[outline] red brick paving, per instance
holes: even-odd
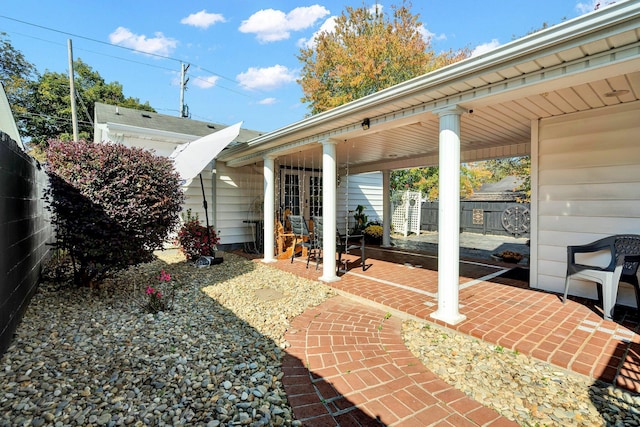
[[[530,289],[521,281],[499,277],[460,288],[460,312],[466,316],[465,321],[453,326],[429,317],[437,308],[437,258],[432,256],[367,248],[370,267],[363,271],[354,256],[350,269],[339,281],[328,284],[344,296],[334,298],[298,317],[287,334],[290,355],[307,365],[305,376],[295,370],[286,371],[283,380],[288,395],[294,398],[313,388],[317,403],[293,407],[296,417],[309,426],[330,425],[458,426],[466,425],[507,426],[516,424],[460,394],[427,370],[406,348],[400,338],[400,316],[383,319],[388,311],[413,316],[504,347],[635,392],[640,392],[640,341],[638,317],[628,313],[616,321],[605,321],[594,301],[575,299],[563,304],[559,295]],[[460,262],[460,283],[464,284],[498,271],[496,266]],[[279,261],[273,266],[313,280],[320,278],[323,269],[309,268],[302,262]],[[325,397],[314,384],[330,383],[335,395]]]
[[[284,372],[283,383],[296,418],[308,426],[352,426],[370,425],[427,426],[444,420],[455,426],[483,426],[500,419],[504,425],[518,425],[501,417],[496,411],[483,407],[431,373],[406,348],[401,337],[401,319],[397,316],[388,317],[385,311],[354,302],[344,296],[336,296],[319,306],[304,313],[293,321],[285,337],[291,344],[283,368]],[[340,338],[329,345],[319,344],[338,330]],[[342,360],[333,354],[337,347]]]

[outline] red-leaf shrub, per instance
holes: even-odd
[[[197,213],[193,216],[189,208],[183,218],[183,224],[178,232],[177,242],[182,252],[188,260],[195,260],[201,256],[214,256],[215,246],[220,240],[213,226],[209,226],[209,233],[207,233],[207,228],[201,224]]]
[[[101,278],[109,271],[152,260],[152,252],[162,247],[169,234],[179,225],[179,214],[184,197],[180,184],[180,179],[171,160],[137,148],[128,148],[121,144],[97,144],[85,142],[66,142],[51,140],[47,152],[47,171],[50,178],[50,186],[44,195],[49,203],[57,240],[57,246],[68,251],[74,262],[74,275],[77,284],[86,285]]]

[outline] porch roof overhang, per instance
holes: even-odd
[[[486,53],[434,71],[360,99],[268,133],[221,153],[218,159],[233,167],[258,162],[265,156],[281,156],[300,163],[308,156],[321,157],[320,142],[329,139],[340,141],[337,152],[339,163],[349,162],[353,173],[385,169],[395,169],[437,164],[439,127],[437,116],[433,111],[447,106],[458,105],[466,110],[461,123],[461,160],[468,161],[529,154],[531,125],[534,120],[639,100],[640,92],[640,2],[626,0],[519,39]],[[362,129],[361,124],[365,117],[371,123],[368,130]],[[629,92],[617,96],[610,96],[614,90]]]

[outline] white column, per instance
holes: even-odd
[[[438,240],[438,310],[430,315],[432,317],[450,324],[456,324],[465,320],[466,316],[459,314],[459,240],[460,208],[460,117],[464,110],[454,105],[435,112],[439,115],[440,132],[439,137],[439,199]]]
[[[263,209],[264,225],[264,257],[262,261],[268,263],[277,261],[274,256],[275,237],[275,198],[274,161],[273,157],[265,156],[264,159],[263,173],[264,177],[264,205]]]
[[[322,191],[323,197],[323,230],[324,234],[323,243],[323,269],[322,276],[318,279],[325,282],[332,282],[340,280],[336,274],[336,242],[335,235],[337,228],[337,183],[336,176],[337,172],[336,159],[336,147],[337,141],[329,140],[323,140],[322,143],[323,154],[322,158],[323,178],[323,187]]]
[[[390,187],[390,170],[382,170],[383,178],[383,195],[382,193],[383,201],[383,228],[382,247],[391,247],[390,235],[392,215],[391,210]]]

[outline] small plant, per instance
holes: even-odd
[[[504,351],[504,347],[499,345],[496,345],[494,348],[494,350],[498,353],[503,353]]]
[[[364,213],[365,207],[362,205],[358,205],[353,216],[355,220],[354,233],[352,234],[356,234],[364,230],[368,222],[368,217]]]
[[[175,287],[169,284],[171,281],[171,276],[163,269],[157,278],[159,282],[157,286],[155,287],[148,285],[145,291],[145,302],[142,307],[148,312],[155,314],[161,311],[167,311],[172,309],[173,305]]]
[[[381,225],[373,224],[367,226],[363,231],[364,236],[367,243],[375,244],[379,244],[382,240],[383,232],[383,228]]]
[[[187,209],[186,215],[183,215],[183,224],[178,233],[177,242],[186,258],[193,261],[197,259],[201,256],[214,256],[215,247],[220,240],[213,226],[209,226],[209,231],[207,234],[207,228],[201,224],[197,213],[192,215],[191,209]]]

